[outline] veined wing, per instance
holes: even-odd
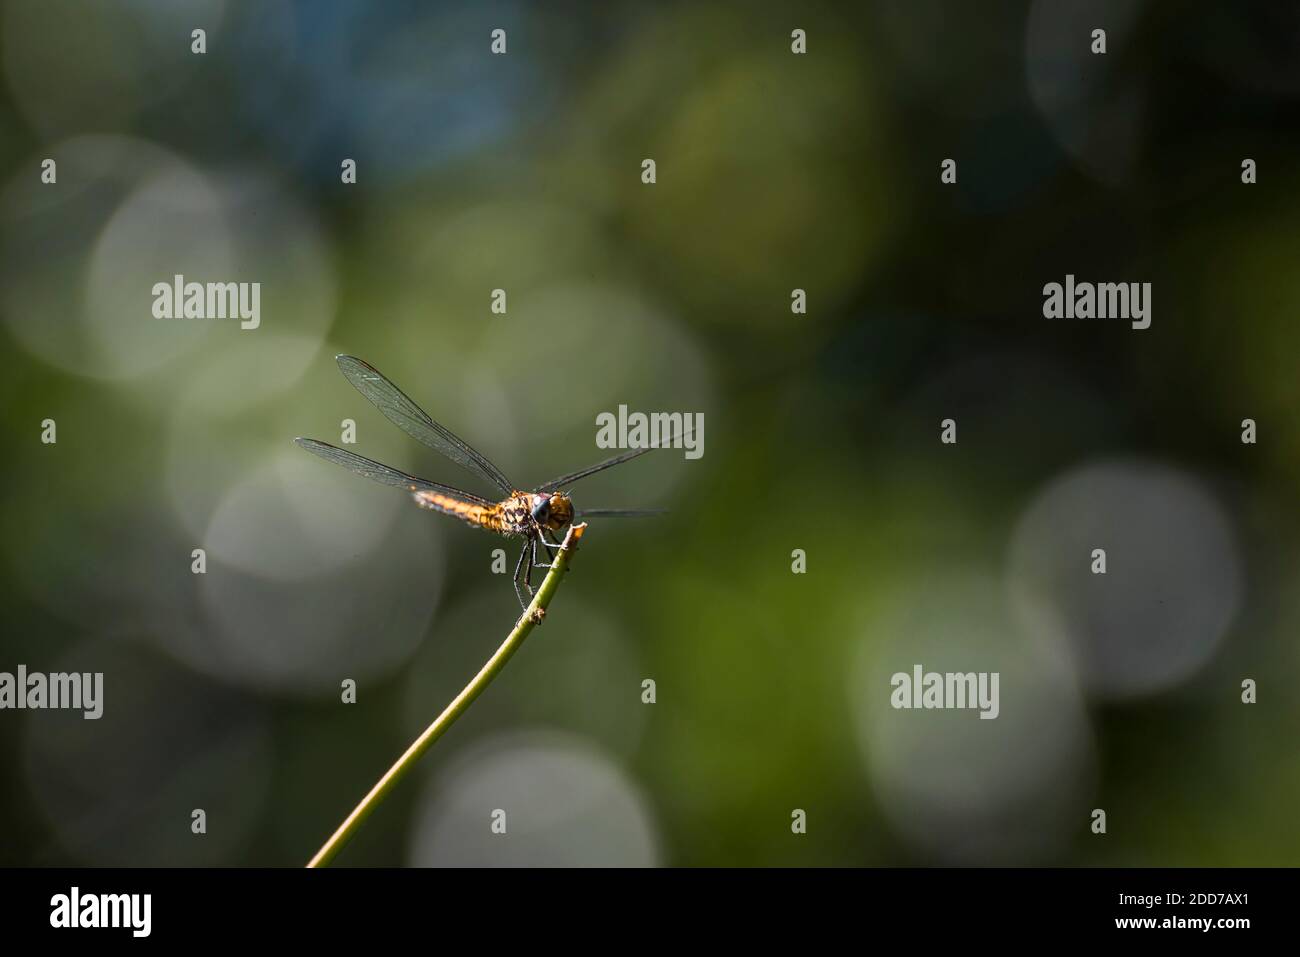
[[[437,491],[476,505],[490,506],[492,502],[467,492],[411,475],[386,465],[320,441],[300,437],[293,440],[297,445],[328,461],[341,466],[357,474],[386,485],[405,488],[410,491],[425,490]]]
[[[368,363],[353,356],[339,355],[335,358],[345,377],[392,422],[412,437],[437,451],[463,467],[493,484],[505,495],[510,495],[515,489],[502,472],[485,457],[449,430],[436,422],[394,384]]]
[[[661,508],[629,508],[625,509],[613,508],[591,508],[577,510],[577,518],[598,517],[607,518],[628,518],[649,517],[666,514],[668,510]]]
[[[605,460],[587,468],[576,471],[552,480],[538,487],[535,491],[544,492],[554,491],[564,486],[569,486],[581,479],[637,457],[647,452],[662,448],[672,447],[677,440],[684,438],[690,434],[692,430],[687,429],[666,446],[651,446],[631,450]]]

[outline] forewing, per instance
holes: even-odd
[[[357,474],[386,485],[405,488],[409,491],[426,490],[437,491],[477,505],[491,505],[487,500],[459,489],[426,480],[356,454],[316,440],[298,437],[293,440],[299,446],[328,461],[341,466]]]
[[[667,445],[646,447],[630,450],[591,466],[560,477],[552,480],[538,487],[536,491],[547,492],[554,491],[562,487],[572,485],[581,479],[627,461],[653,450],[678,446],[678,440],[690,434],[692,430],[686,430],[675,439],[670,441]]]
[[[412,437],[442,454],[463,467],[493,484],[506,496],[515,490],[504,474],[484,456],[449,430],[436,422],[394,384],[371,365],[353,356],[341,355],[335,358],[345,377],[392,422]]]

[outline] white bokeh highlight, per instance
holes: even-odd
[[[577,737],[537,731],[498,736],[472,751],[432,778],[419,804],[408,860],[414,866],[536,866],[647,867],[659,864],[659,840],[652,812],[639,787],[614,763]],[[494,809],[506,811],[507,833],[495,835],[490,828]]]
[[[879,806],[898,835],[927,863],[1043,863],[1067,843],[1079,826],[1079,814],[1093,787],[1094,769],[1092,734],[1069,653],[1052,631],[1030,632],[1019,626],[998,579],[972,569],[933,573],[890,590],[888,602],[864,620],[863,637],[846,684],[858,738]],[[893,709],[891,675],[902,671],[910,676],[916,663],[933,672],[999,672],[999,717],[981,720],[977,708],[954,710]]]
[[[268,721],[261,710],[237,694],[181,668],[119,636],[101,632],[71,647],[50,670],[104,673],[102,718],[87,721],[75,710],[30,712],[24,725],[23,756],[28,786],[60,845],[80,864],[142,867],[236,863],[244,857],[269,795],[274,751]],[[208,831],[203,835],[192,835],[190,813],[195,807],[206,810]]]
[[[1088,463],[1054,480],[1036,496],[1020,518],[1012,536],[1008,566],[1009,591],[1026,628],[1060,628],[1073,650],[1088,692],[1105,697],[1134,697],[1160,692],[1184,682],[1206,664],[1221,644],[1240,606],[1245,576],[1231,520],[1202,482],[1188,472],[1157,462],[1134,459]],[[1107,574],[1091,573],[1093,548],[1106,549]],[[1050,623],[1041,615],[1050,608]]]

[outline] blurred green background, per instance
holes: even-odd
[[[577,486],[577,504],[667,506],[653,522],[595,522],[544,627],[339,857],[339,864],[887,865],[956,864],[1282,865],[1300,858],[1297,651],[1300,247],[1300,13],[1275,3],[477,3],[8,0],[0,5],[0,411],[4,432],[1,669],[104,671],[106,713],[0,711],[0,864],[300,865],[497,645],[519,613],[507,575],[492,574],[493,548],[513,548],[302,453],[289,440],[302,434],[337,443],[343,418],[358,422],[356,451],[434,479],[486,490],[385,422],[336,371],[334,353],[363,356],[526,487],[596,460],[595,416],[618,409],[704,413],[704,458],[657,452]],[[1069,272],[1086,281],[1153,282],[1153,325],[1043,319],[1041,287]],[[1001,672],[1001,717],[889,708],[891,673],[927,670]],[[151,287],[179,272],[191,280],[261,282],[261,325],[153,318]],[[1108,574],[1090,574],[1092,548],[1107,548]],[[508,811],[508,837],[489,834],[495,808]],[[958,160],[958,184],[940,184],[940,161]],[[958,444],[939,443],[942,419],[957,420]],[[1089,833],[1093,808],[1107,811],[1108,834]],[[507,289],[508,314],[490,312],[492,289]],[[489,53],[494,28],[507,30],[507,55]],[[1240,703],[1245,678],[1259,681],[1259,703]],[[207,834],[190,833],[191,809],[207,811]],[[1239,441],[1245,417],[1258,421],[1258,444]],[[1259,184],[1241,184],[1245,157],[1258,162]],[[793,289],[807,290],[808,314],[791,314]],[[357,184],[339,182],[343,159],[356,159]],[[195,547],[207,549],[207,574],[190,573]],[[359,682],[357,704],[340,703],[345,678]],[[790,52],[793,29],[807,31],[807,55]],[[41,184],[43,159],[57,160],[57,184]],[[192,29],[206,29],[207,54],[191,53]],[[641,183],[642,159],[656,159],[657,184]],[[39,441],[45,418],[57,421],[57,445]],[[1100,26],[1109,52],[1088,52]]]

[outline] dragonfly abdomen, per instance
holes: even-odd
[[[467,502],[434,490],[416,490],[412,495],[418,506],[459,518],[471,525],[507,536],[528,536],[529,497],[525,494],[514,496],[500,503],[488,505]]]

